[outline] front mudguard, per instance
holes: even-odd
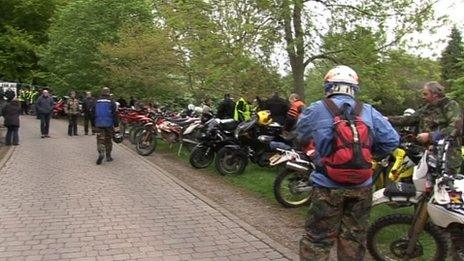
[[[388,197],[384,195],[385,188],[381,188],[383,189],[378,190],[373,193],[372,201],[372,205],[373,207],[381,204],[386,204],[394,208],[407,205],[413,205],[418,203],[421,195],[424,193],[422,192],[416,192],[416,194],[414,197],[410,197],[398,196]]]

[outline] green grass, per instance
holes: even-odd
[[[273,183],[278,171],[278,168],[264,168],[250,162],[243,174],[235,176],[223,176],[230,183],[236,186],[244,189],[269,200],[275,204],[278,205],[274,197],[273,190]],[[377,206],[373,208],[370,218],[371,222],[383,216],[397,213],[408,214],[412,214],[412,207],[394,209],[384,204],[383,205]],[[177,155],[179,145],[174,145],[171,149],[166,143],[159,139],[157,150],[161,152],[169,152]],[[219,175],[212,164],[201,172],[206,175]],[[183,147],[179,158],[185,162],[189,162],[189,151]],[[303,218],[306,215],[307,207],[301,207],[301,214]]]

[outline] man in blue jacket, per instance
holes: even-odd
[[[116,104],[114,100],[110,96],[110,90],[108,87],[104,87],[101,92],[100,98],[96,101],[95,106],[91,111],[94,116],[94,121],[96,129],[97,135],[97,145],[98,157],[96,162],[97,166],[101,164],[106,153],[106,160],[109,162],[114,160],[111,155],[112,149],[112,141],[113,133],[118,131],[118,120],[116,110]]]
[[[363,260],[365,249],[365,241],[372,200],[372,177],[358,184],[344,184],[338,183],[328,176],[322,160],[333,153],[334,125],[334,118],[324,101],[317,101],[303,111],[297,125],[298,138],[302,144],[313,141],[316,148],[316,154],[315,158],[316,170],[312,173],[310,178],[313,183],[312,197],[305,226],[306,233],[300,241],[300,260],[328,260],[331,249],[336,240],[338,260]],[[354,97],[359,89],[358,82],[358,77],[355,71],[346,66],[337,66],[328,72],[325,78],[325,94],[339,109],[343,106],[353,113],[356,103]],[[389,122],[376,110],[370,105],[364,103],[360,109],[359,115],[371,131],[371,143],[370,152],[374,155],[386,155],[395,149],[399,143],[399,136]]]

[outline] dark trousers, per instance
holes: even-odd
[[[40,113],[39,115],[41,122],[41,134],[44,135],[48,135],[49,133],[49,127],[50,123],[51,113]]]
[[[77,135],[77,127],[78,115],[76,114],[70,114],[68,117],[68,122],[69,120],[68,127],[68,135],[72,136],[73,135]]]
[[[29,107],[26,101],[22,101],[21,104],[21,114],[25,114],[27,115],[29,114],[28,109]]]
[[[7,128],[7,132],[5,140],[5,145],[9,145],[13,144],[14,145],[18,145],[19,143],[19,127],[17,126],[6,126]]]
[[[85,134],[88,134],[89,132],[89,124],[90,122],[91,128],[94,126],[94,122],[93,118],[90,113],[84,113],[84,130]],[[94,132],[92,128],[92,130],[92,135]]]

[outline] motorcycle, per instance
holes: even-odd
[[[288,150],[277,148],[278,153],[270,158],[270,166],[279,166],[284,165],[284,167],[280,169],[273,185],[273,190],[276,200],[285,207],[292,208],[299,207],[309,203],[312,186],[311,182],[309,178],[311,173],[315,167],[311,160],[314,150],[308,151],[304,153],[300,151],[296,151],[292,149]]]
[[[178,153],[180,153],[183,143],[188,141],[183,141],[183,135],[194,135],[194,131],[200,126],[198,118],[166,118],[160,115],[154,117],[151,121],[145,124],[142,130],[138,132],[135,138],[136,142],[136,150],[140,155],[147,156],[154,152],[156,145],[156,139],[159,137],[171,146],[175,143],[181,143]],[[188,139],[189,143],[187,144],[196,144],[196,140]],[[189,128],[192,124],[193,128]],[[186,147],[191,148],[191,145]]]
[[[382,217],[374,221],[369,228],[367,234],[367,249],[375,260],[400,260],[419,259],[444,260],[448,251],[447,240],[442,229],[454,226],[464,227],[464,208],[463,204],[464,182],[464,175],[449,176],[447,172],[446,160],[450,142],[443,139],[438,141],[433,151],[425,151],[418,165],[414,167],[413,178],[413,184],[404,182],[395,182],[380,190],[376,191],[373,195],[373,206],[384,204],[394,207],[414,206],[414,215],[395,214]]]
[[[208,167],[214,160],[214,155],[223,147],[227,145],[231,145],[237,143],[233,136],[233,130],[237,127],[237,122],[232,119],[220,119],[214,118],[205,123],[205,128],[200,134],[198,138],[199,143],[192,149],[189,159],[190,164],[195,168],[199,169]]]
[[[64,97],[58,100],[53,106],[52,117],[56,118],[57,117],[65,116],[67,115],[65,109],[67,99],[69,99],[69,97],[68,96],[64,96]]]
[[[268,125],[259,126],[257,117],[254,117],[250,120],[239,124],[236,129],[234,134],[237,144],[231,145],[227,145],[220,149],[217,154],[215,160],[215,166],[219,173],[223,175],[232,174],[238,175],[243,173],[248,163],[248,160],[262,167],[269,166],[269,159],[273,151],[269,148],[269,143],[274,140],[282,131],[282,126],[277,123],[272,123]]]

